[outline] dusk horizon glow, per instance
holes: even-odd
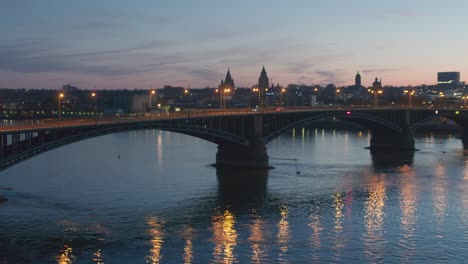
[[[357,71],[361,73],[363,86],[370,86],[376,77],[381,78],[383,85],[404,86],[409,85],[436,84],[437,71],[460,71],[462,81],[468,72],[468,52],[465,47],[468,42],[468,35],[462,33],[468,22],[465,10],[468,10],[468,1],[452,0],[443,2],[418,0],[409,2],[401,0],[383,3],[368,0],[344,1],[257,1],[222,2],[213,0],[196,1],[139,1],[138,5],[122,0],[96,2],[89,0],[70,2],[51,0],[46,3],[35,1],[8,1],[1,6],[0,15],[4,21],[0,25],[2,39],[0,46],[0,88],[39,88],[58,89],[64,84],[70,83],[84,89],[139,89],[160,88],[166,85],[200,88],[217,86],[229,68],[237,87],[250,87],[256,84],[263,64],[274,84],[352,85]]]

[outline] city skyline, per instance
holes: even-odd
[[[72,3],[49,1],[45,4],[33,1],[13,1],[3,4],[0,16],[6,21],[0,25],[3,40],[0,46],[0,88],[58,88],[66,82],[85,88],[112,89],[162,87],[166,85],[200,87],[215,87],[229,68],[238,86],[249,87],[256,83],[263,64],[274,83],[320,84],[352,85],[357,71],[361,73],[363,86],[370,86],[375,77],[382,78],[384,85],[437,84],[437,72],[450,71],[461,72],[461,80],[468,68],[464,62],[468,57],[468,52],[463,49],[468,37],[461,34],[468,19],[464,13],[468,6],[465,1],[395,1],[383,3],[362,0],[353,2],[331,1],[299,1],[292,3],[276,1],[242,1],[221,4],[217,1],[204,1],[197,3],[189,1],[173,2],[142,1],[138,7],[126,1],[99,2],[83,1]]]

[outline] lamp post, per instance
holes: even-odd
[[[91,96],[94,100],[94,109],[95,123],[97,124],[98,119],[97,114],[97,94],[96,92],[92,92],[91,95]]]
[[[61,100],[64,96],[64,93],[59,93],[58,104],[58,118],[60,121],[61,117]]]
[[[261,96],[260,92],[261,93],[259,88],[257,87],[256,87],[251,90],[254,92],[258,92],[258,108],[260,108],[261,102]]]
[[[340,89],[336,89],[335,92],[335,106],[337,103],[337,99],[339,92],[340,94]]]
[[[412,105],[412,100],[411,96],[414,95],[415,92],[413,91],[406,90],[403,92],[408,94],[408,107],[411,107]]]
[[[378,106],[378,95],[383,93],[383,91],[382,90],[378,90],[376,94],[376,106]]]
[[[224,93],[223,100],[223,108],[227,107],[226,106],[226,101],[225,103],[226,97],[226,93],[229,94],[231,89],[230,88],[226,88],[224,89],[223,90],[223,95]]]
[[[149,112],[151,112],[152,98],[152,96],[156,94],[156,91],[155,90],[151,90],[149,93],[149,97],[148,108]]]
[[[280,106],[283,106],[283,93],[287,90],[284,88],[282,88],[280,94]]]

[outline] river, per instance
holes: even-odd
[[[216,145],[193,137],[164,131],[152,130],[114,134],[82,141],[40,155],[0,172],[0,189],[0,194],[10,200],[0,205],[0,263],[380,263],[465,263],[468,258],[468,159],[463,150],[461,141],[453,135],[422,135],[415,138],[418,151],[408,154],[401,153],[371,154],[368,149],[370,134],[366,131],[354,131],[304,128],[295,130],[276,139],[267,145],[273,169],[268,171],[243,171],[219,170],[209,165],[215,161]]]

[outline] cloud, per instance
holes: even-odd
[[[66,50],[37,43],[18,45],[6,45],[0,46],[0,70],[24,73],[45,73],[56,72],[60,73],[69,72],[82,73],[100,76],[116,76],[162,69],[166,65],[185,61],[180,54],[175,53],[170,55],[159,55],[153,51],[169,46],[170,42],[158,41],[151,41],[126,48],[98,51],[67,53]]]
[[[399,71],[399,69],[393,68],[380,68],[382,69],[376,68],[378,69],[363,69],[359,71],[367,75],[369,75],[377,73],[392,72]]]
[[[341,84],[346,82],[340,78],[342,77],[339,76],[342,76],[344,72],[342,69],[337,69],[335,70],[319,70],[315,71],[315,75],[318,76],[318,83],[327,84],[332,83],[337,84]]]

